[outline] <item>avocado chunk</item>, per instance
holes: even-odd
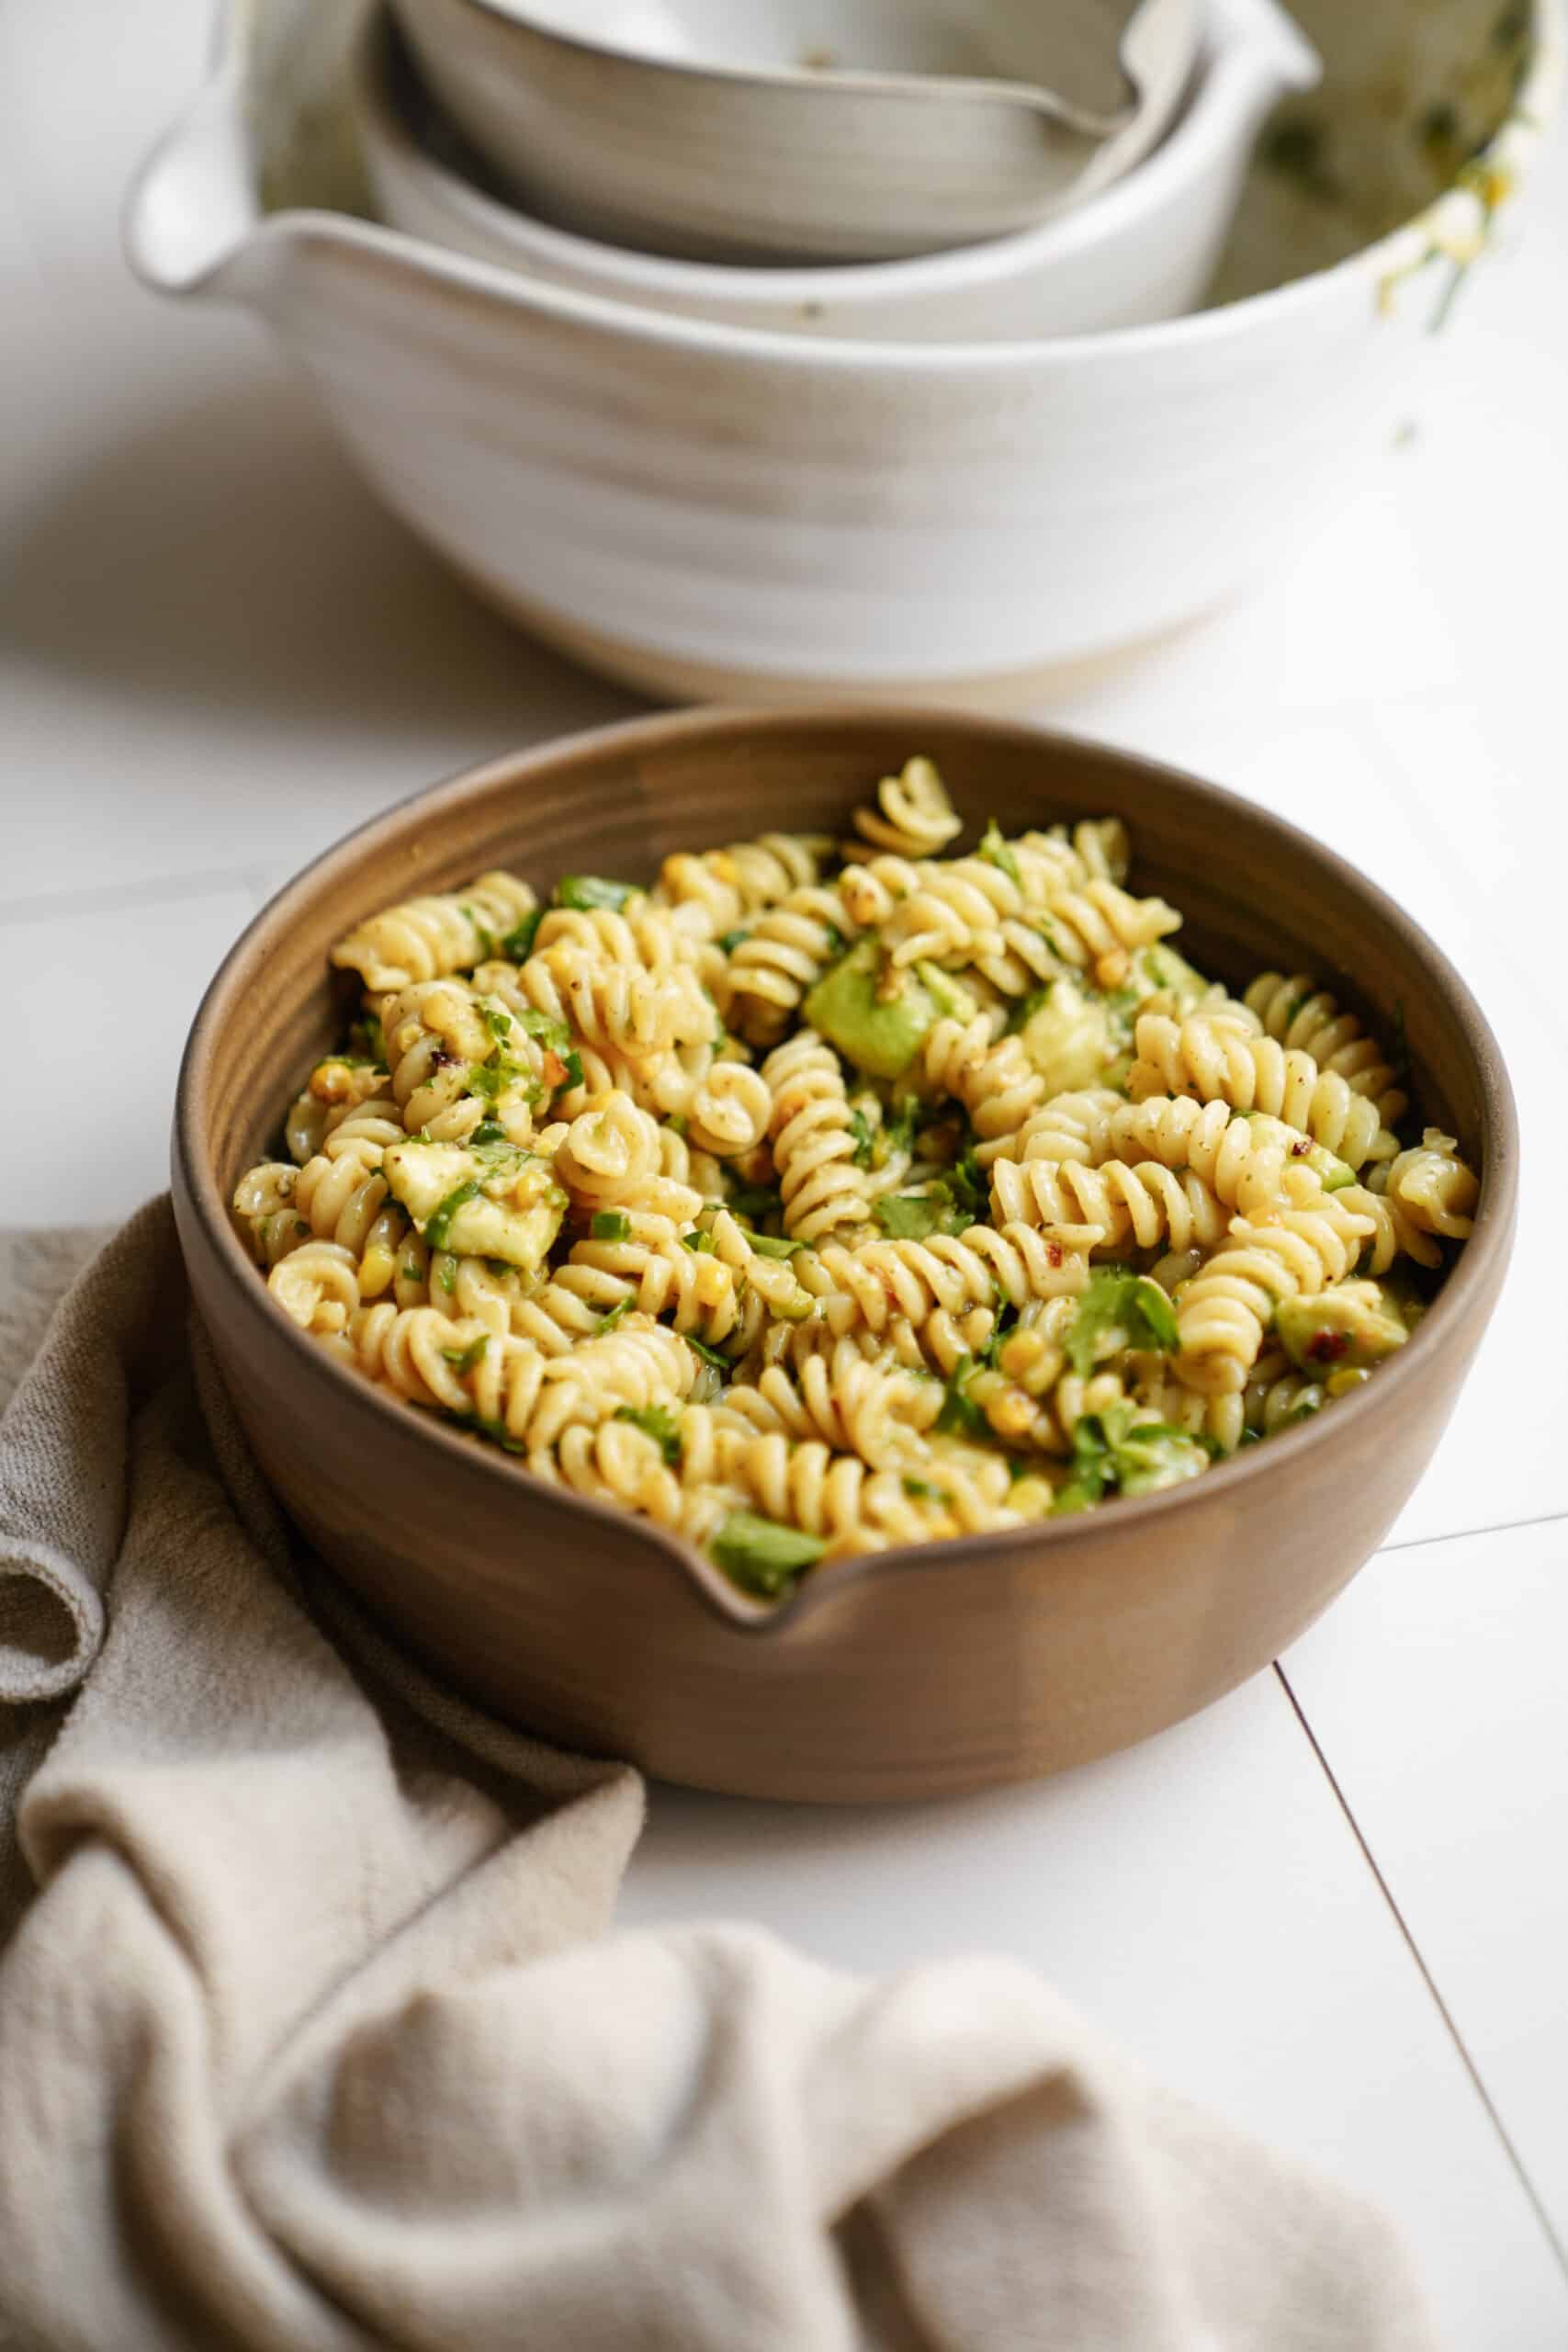
[[[1065,978],[1053,982],[1031,1007],[1019,1033],[1031,1064],[1042,1076],[1051,1095],[1094,1085],[1115,1060],[1121,1049],[1106,1005],[1086,995],[1074,981]]]
[[[1339,1369],[1368,1369],[1381,1363],[1404,1344],[1409,1335],[1404,1320],[1377,1282],[1351,1280],[1310,1297],[1296,1297],[1280,1302],[1276,1314],[1276,1333],[1292,1360],[1303,1370],[1318,1374]]]
[[[1054,1510],[1064,1516],[1094,1508],[1111,1488],[1131,1497],[1156,1492],[1199,1476],[1210,1467],[1211,1453],[1203,1442],[1165,1423],[1135,1419],[1137,1408],[1124,1401],[1101,1413],[1084,1416],[1075,1427],[1072,1476],[1057,1493]]]
[[[852,1065],[868,1075],[886,1080],[899,1080],[908,1070],[938,1020],[946,1016],[967,1020],[974,1017],[975,1006],[967,992],[937,967],[925,962],[894,975],[895,989],[885,997],[884,957],[875,935],[866,937],[826,974],[805,999],[805,1019]]]
[[[540,1267],[560,1227],[568,1197],[553,1179],[548,1161],[505,1144],[476,1148],[412,1140],[387,1148],[382,1167],[390,1191],[433,1249],[497,1260],[531,1273]]]
[[[803,1570],[817,1562],[826,1548],[826,1541],[741,1510],[728,1514],[709,1547],[716,1564],[746,1591],[765,1599],[779,1596]]]

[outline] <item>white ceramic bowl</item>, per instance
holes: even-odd
[[[1196,50],[1196,0],[1141,0],[1115,54],[1116,10],[1102,0],[1021,7],[1011,0],[391,0],[428,85],[506,188],[527,206],[590,236],[685,259],[727,262],[862,262],[942,251],[1023,229],[1128,170],[1155,145],[1179,103]]]
[[[1401,416],[1457,254],[1480,235],[1489,200],[1516,182],[1559,95],[1564,0],[1533,0],[1534,55],[1510,119],[1462,187],[1348,261],[1250,300],[1170,322],[1063,341],[934,346],[806,340],[635,311],[450,254],[335,209],[264,209],[259,187],[285,184],[320,147],[327,79],[358,19],[340,0],[236,0],[218,74],[145,169],[128,208],[128,252],[145,280],[167,291],[249,305],[268,321],[314,385],[346,448],[387,504],[499,605],[604,670],[661,693],[719,699],[933,695],[1010,700],[1045,690],[1063,665],[1151,637],[1226,601],[1311,536]]]
[[[1076,209],[1017,236],[917,260],[803,270],[711,266],[635,253],[549,225],[490,194],[431,99],[389,17],[373,11],[353,64],[352,101],[377,210],[389,226],[477,260],[502,265],[527,278],[676,315],[784,333],[906,341],[1019,340],[1174,318],[1198,302],[1219,258],[1260,122],[1285,89],[1308,87],[1318,72],[1314,54],[1269,0],[1211,0],[1204,52],[1188,105],[1161,148],[1121,182]]]

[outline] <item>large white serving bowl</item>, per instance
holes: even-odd
[[[1286,89],[1309,87],[1318,73],[1314,54],[1270,0],[1208,0],[1204,51],[1189,103],[1161,149],[1114,187],[1025,233],[904,262],[804,269],[712,266],[633,252],[548,224],[487,192],[471,164],[466,168],[389,18],[373,9],[351,64],[350,99],[378,214],[391,227],[479,261],[502,265],[530,279],[681,316],[811,336],[928,341],[1024,340],[1172,318],[1194,307],[1210,281],[1226,237],[1260,122]]]
[[[1452,270],[1524,164],[1559,95],[1565,0],[1533,0],[1533,52],[1509,119],[1462,187],[1338,266],[1194,317],[1070,340],[933,346],[792,337],[655,315],[469,261],[335,209],[265,209],[261,190],[287,186],[325,135],[324,85],[360,21],[355,0],[235,0],[217,75],[145,169],[128,207],[127,250],[145,280],[170,292],[249,305],[269,322],[314,384],[347,449],[383,500],[497,605],[613,675],[680,697],[1016,697],[1046,689],[1061,667],[1156,635],[1222,603],[1292,555],[1393,429]]]

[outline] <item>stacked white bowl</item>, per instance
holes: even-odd
[[[1196,57],[1109,181],[1097,173],[1080,199],[1013,233],[904,259],[798,268],[686,259],[574,232],[505,194],[437,99],[387,13],[371,15],[355,68],[355,92],[363,148],[380,217],[397,229],[532,279],[674,315],[811,336],[931,342],[1009,341],[1081,333],[1170,318],[1193,308],[1206,288],[1227,234],[1260,123],[1285,91],[1311,86],[1319,71],[1314,52],[1271,0],[1210,0]],[[400,18],[423,29],[421,54],[474,13],[473,0],[399,0]]]
[[[793,269],[662,258],[542,220],[489,184],[365,0],[230,0],[227,45],[213,81],[151,161],[130,201],[127,249],[143,277],[166,292],[244,302],[265,315],[315,383],[346,447],[384,501],[493,602],[594,666],[660,693],[694,698],[1016,699],[1046,692],[1065,671],[1190,621],[1290,558],[1403,421],[1437,314],[1514,191],[1561,85],[1564,0],[1499,11],[1498,0],[1296,0],[1328,77],[1267,134],[1277,169],[1247,183],[1247,208],[1300,203],[1315,262],[1285,265],[1244,298],[1200,308],[1266,108],[1310,71],[1310,53],[1265,0],[1205,0],[1203,49],[1187,96],[1158,145],[1112,185],[1027,231],[915,258]],[[368,172],[371,211],[335,176],[345,106]],[[1391,123],[1387,93],[1397,85],[1408,110]]]

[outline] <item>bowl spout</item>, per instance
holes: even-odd
[[[128,191],[121,225],[125,256],[138,277],[154,290],[175,295],[217,290],[215,280],[253,239],[259,219],[254,164],[245,120],[243,62],[231,40],[211,80],[144,164]]]

